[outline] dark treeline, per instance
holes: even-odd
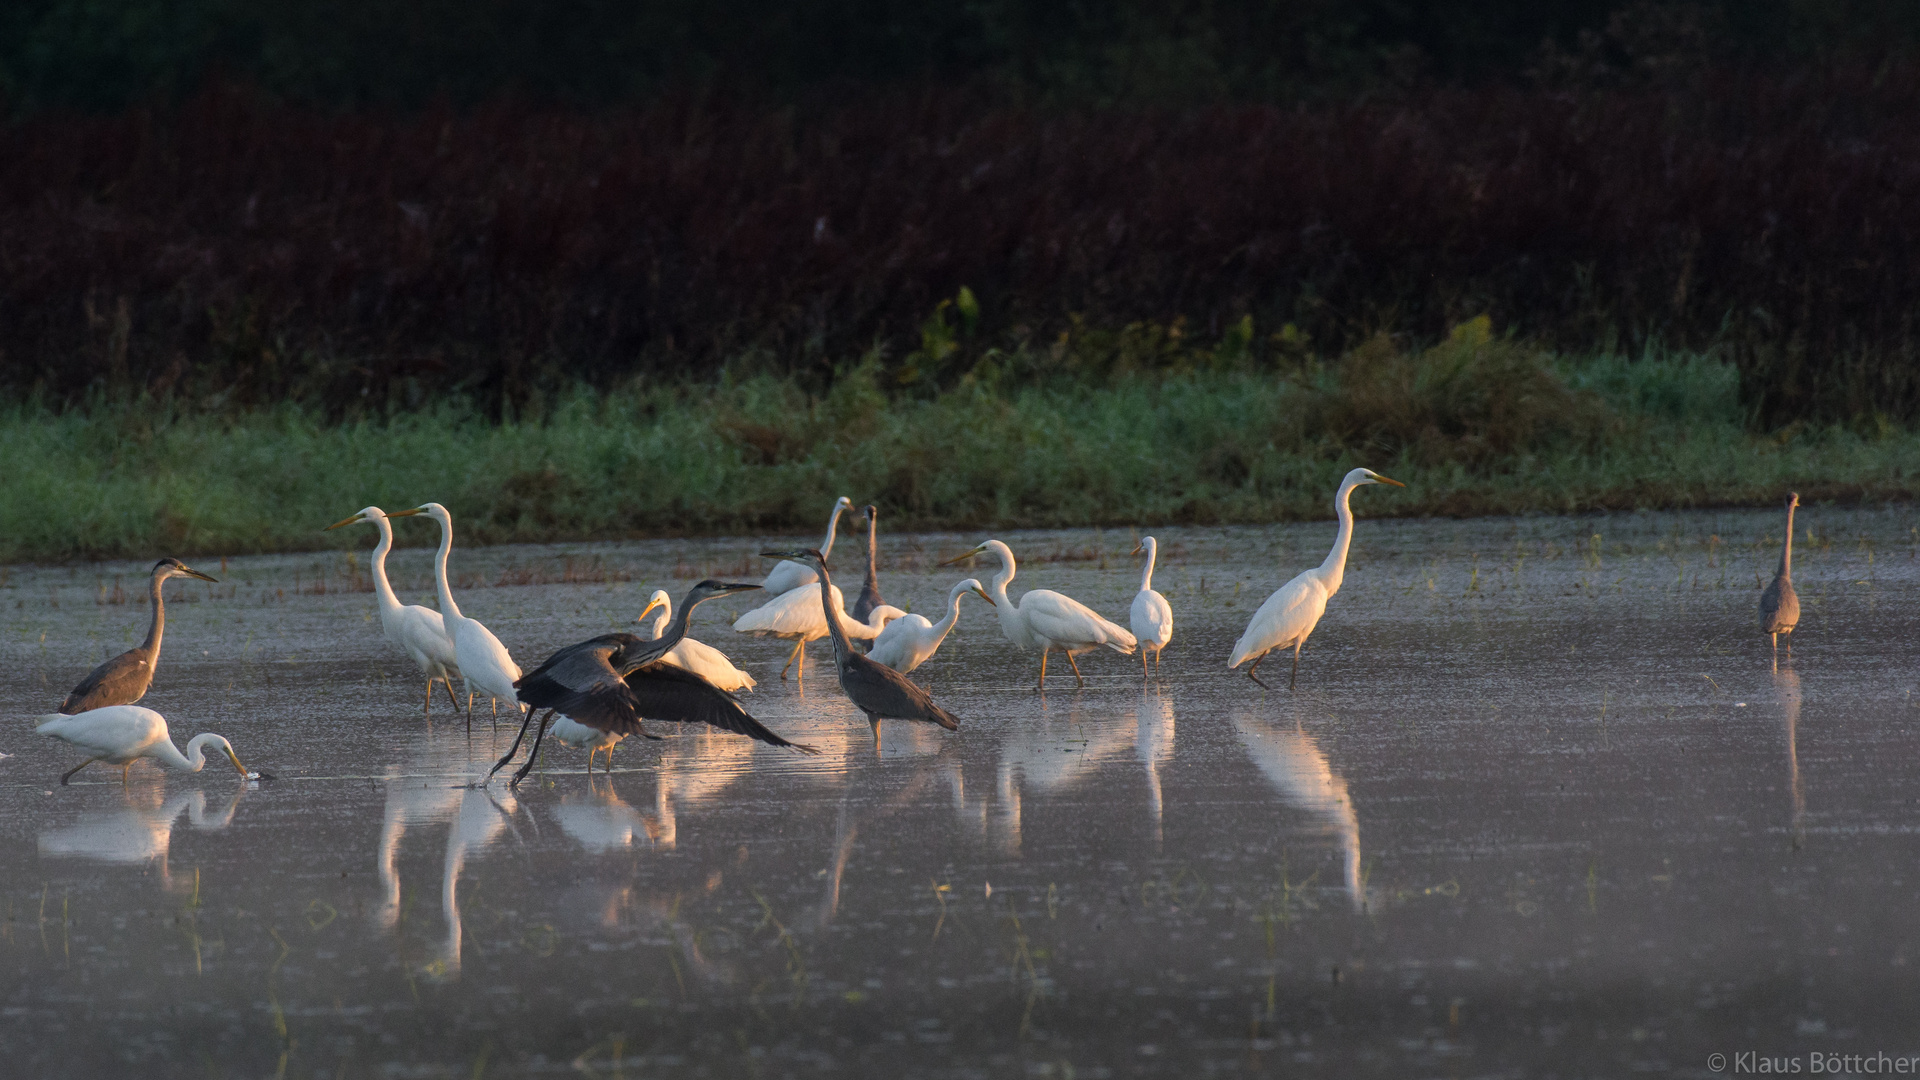
[[[210,76],[245,82],[284,98],[328,105],[420,104],[439,96],[469,104],[507,93],[537,102],[596,105],[631,103],[690,84],[775,96],[906,81],[984,81],[1010,92],[1085,102],[1187,103],[1224,97],[1266,102],[1338,95],[1421,79],[1452,81],[1524,76],[1582,56],[1619,65],[1736,61],[1776,67],[1839,51],[1906,47],[1920,32],[1920,7],[1909,0],[976,0],[962,3],[915,0],[217,0],[11,0],[0,7],[0,97],[17,108],[68,106],[101,109],[192,95]]]

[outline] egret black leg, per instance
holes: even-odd
[[[1297,679],[1297,674],[1300,651],[1303,645],[1303,641],[1296,644],[1293,660],[1292,669],[1289,681],[1289,690],[1292,691],[1295,687],[1295,682]]]
[[[1259,680],[1256,673],[1259,663],[1265,659],[1265,653],[1254,660],[1247,672],[1249,678],[1265,689],[1272,689],[1263,680]]]
[[[72,777],[83,769],[88,765],[100,759],[97,758],[89,758],[62,776],[60,781],[62,786],[66,786]]]
[[[523,740],[525,731],[532,721],[533,715],[530,711],[509,751],[502,757],[490,771],[487,778],[490,782],[493,775],[510,762],[517,751]],[[550,709],[547,714],[549,718],[555,710]]]
[[[1076,660],[1074,654],[1071,650],[1066,650],[1070,665],[1076,676],[1077,682],[1077,687],[1084,687],[1084,678],[1078,669]]]
[[[509,787],[517,787],[518,783],[530,772],[536,763],[540,747],[548,721],[553,714],[554,710],[550,709],[542,719],[527,761],[515,775]]]

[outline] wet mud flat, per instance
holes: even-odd
[[[381,636],[360,553],[194,561],[222,583],[172,582],[166,649],[148,704],[168,716],[177,740],[216,730],[280,781],[243,786],[231,772],[91,769],[58,788],[78,754],[30,731],[91,664],[136,642],[145,631],[144,564],[0,569],[0,675],[10,716],[0,744],[0,1052],[16,1075],[288,1076],[755,1075],[1093,1076],[1263,1074],[1510,1076],[1709,1075],[1709,1055],[1920,1051],[1920,738],[1915,737],[1920,517],[1910,510],[1801,510],[1795,553],[1803,616],[1792,654],[1773,667],[1754,604],[1779,555],[1780,515],[1732,512],[1445,522],[1368,522],[1364,498],[1347,582],[1303,655],[1298,691],[1264,691],[1223,665],[1234,638],[1271,589],[1324,556],[1333,526],[1156,530],[1177,627],[1158,681],[1145,685],[1135,658],[1087,654],[1083,690],[1059,664],[1036,694],[1037,657],[1016,653],[977,599],[919,679],[966,723],[960,734],[890,723],[878,748],[815,643],[804,690],[777,677],[787,643],[738,637],[726,627],[754,595],[702,608],[693,630],[761,680],[747,707],[778,732],[822,748],[815,758],[694,731],[616,749],[612,774],[585,774],[586,753],[548,742],[542,766],[517,790],[467,787],[513,737],[481,710],[470,733],[443,699],[423,718],[421,678]],[[759,579],[761,539],[455,550],[456,596],[530,668],[552,648],[628,623],[656,587],[677,595],[706,574]],[[1122,622],[1138,579],[1131,533],[1003,533],[1023,562],[1012,592],[1053,587]],[[953,581],[991,568],[933,568],[979,536],[886,536],[883,594],[932,618]],[[404,548],[391,561],[404,601],[428,602],[430,549]]]

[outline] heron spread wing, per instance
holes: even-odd
[[[63,713],[75,714],[109,706],[132,704],[144,696],[152,681],[152,667],[143,650],[135,649],[108,660],[98,666],[70,692],[59,710]]]
[[[608,634],[558,650],[535,670],[517,681],[514,686],[520,700],[536,708],[554,708],[580,722],[599,727],[576,707],[600,712],[611,706],[617,710],[628,695],[618,673],[612,665],[611,657],[626,646],[626,639],[638,640],[627,634]]]
[[[664,662],[654,662],[627,674],[625,684],[636,713],[633,730],[638,730],[639,717],[665,722],[702,723],[780,747],[792,747],[808,753],[816,753],[815,748],[791,742],[771,731],[746,712],[739,701],[698,675]],[[590,720],[570,712],[578,720],[591,724]]]
[[[864,656],[849,654],[841,666],[841,680],[843,688],[858,707],[875,718],[920,720],[936,723],[949,730],[958,730],[958,719],[933,702],[926,691],[895,670]]]

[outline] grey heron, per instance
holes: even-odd
[[[1791,578],[1791,564],[1795,509],[1798,505],[1798,492],[1790,494],[1786,504],[1787,518],[1785,538],[1780,562],[1774,579],[1761,595],[1759,605],[1762,632],[1769,634],[1774,652],[1777,658],[1779,635],[1789,635],[1788,650],[1791,654],[1791,635],[1796,627],[1799,615],[1799,605]]]
[[[149,689],[160,654],[165,622],[163,584],[170,577],[186,577],[217,583],[217,579],[191,568],[174,558],[162,558],[153,565],[150,578],[151,620],[146,638],[140,645],[98,665],[70,692],[59,709],[59,713],[71,715],[115,705],[130,705],[140,700]]]
[[[763,556],[803,561],[818,573],[821,604],[828,628],[841,686],[853,703],[867,715],[878,745],[880,719],[903,719],[935,723],[949,730],[958,730],[958,719],[935,703],[926,691],[895,670],[854,651],[842,624],[828,570],[819,551],[811,549],[762,552]]]
[[[1353,469],[1345,476],[1334,498],[1339,525],[1333,547],[1321,566],[1302,572],[1275,592],[1258,609],[1235,646],[1226,664],[1230,670],[1252,658],[1248,676],[1264,688],[1266,684],[1255,675],[1259,663],[1270,651],[1292,647],[1295,656],[1288,689],[1294,689],[1301,647],[1323,617],[1329,599],[1341,588],[1354,524],[1350,503],[1350,495],[1357,487],[1375,484],[1406,485],[1364,468]]]
[[[877,581],[877,507],[868,504],[863,509],[867,519],[866,552],[866,570],[862,589],[850,611],[853,620],[864,623],[875,608],[883,605]]]

